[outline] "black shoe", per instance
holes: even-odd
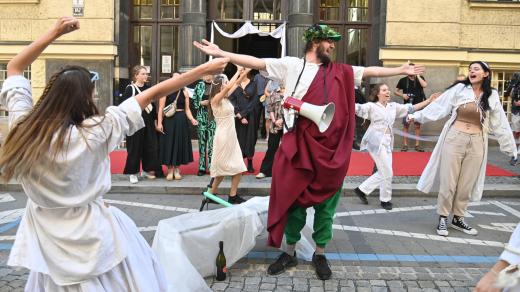
[[[298,263],[295,251],[294,256],[290,256],[287,252],[283,252],[274,263],[271,264],[268,268],[267,273],[270,275],[277,275],[282,273],[288,268],[296,266]]]
[[[249,173],[254,173],[253,163],[252,159],[247,159],[248,163],[247,170]]]
[[[360,146],[358,142],[354,140],[353,143],[352,149],[353,147],[353,149],[358,151],[360,150]]]
[[[331,278],[332,272],[330,268],[329,264],[325,256],[326,255],[319,255],[313,254],[312,260],[312,264],[314,267],[316,271],[317,277],[322,280],[327,280]]]
[[[478,231],[470,226],[464,221],[464,217],[454,216],[452,222],[450,226],[451,227],[454,229],[458,230],[470,235],[477,235],[478,233]]]
[[[206,173],[206,171],[204,170],[199,170],[197,174],[199,176],[204,176]]]
[[[240,195],[236,195],[234,196],[228,196],[228,202],[232,204],[240,204],[246,201],[246,200],[239,196]]]
[[[381,201],[381,207],[385,209],[386,210],[392,210],[393,206],[393,205],[390,201],[386,202]]]
[[[367,195],[360,190],[359,188],[355,188],[354,191],[354,192],[357,196],[362,202],[364,204],[368,204]]]

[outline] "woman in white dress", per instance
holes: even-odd
[[[78,29],[80,23],[72,17],[61,17],[53,27],[12,59],[7,66],[7,78],[0,93],[0,103],[8,108],[10,131],[2,148],[0,159],[1,176],[4,181],[14,178],[20,181],[27,196],[27,203],[7,265],[24,267],[31,269],[25,291],[166,291],[166,278],[153,253],[131,219],[118,209],[104,203],[103,196],[111,187],[109,154],[122,140],[144,126],[141,111],[156,98],[166,95],[196,80],[205,74],[220,72],[227,63],[227,59],[218,59],[202,65],[179,77],[167,80],[127,100],[117,107],[107,107],[105,115],[100,115],[93,101],[94,83],[98,75],[78,66],[68,66],[51,77],[41,97],[33,108],[30,82],[21,75],[50,43],[62,35]]]
[[[360,149],[363,150],[367,149],[376,164],[378,171],[368,178],[357,188],[354,191],[363,203],[368,204],[367,196],[379,186],[380,192],[380,203],[383,208],[390,211],[393,207],[391,200],[392,196],[391,186],[393,177],[392,166],[393,134],[393,125],[396,119],[405,117],[410,113],[423,108],[433,100],[434,95],[420,103],[414,105],[410,104],[400,104],[395,102],[391,102],[390,91],[386,84],[378,84],[373,88],[369,98],[370,102],[363,104],[356,103],[355,107],[356,115],[360,117],[371,121],[370,125],[362,139]]]
[[[222,78],[221,74],[213,79],[210,95],[210,119],[214,118],[216,122],[216,128],[213,143],[213,152],[212,163],[210,169],[210,174],[212,178],[211,191],[215,195],[219,185],[225,176],[232,176],[230,192],[228,198],[228,202],[234,204],[239,204],[246,201],[237,194],[238,185],[241,179],[242,172],[247,170],[243,160],[240,145],[236,133],[234,121],[235,117],[233,104],[228,100],[228,95],[234,91],[240,83],[249,73],[250,69],[244,69],[240,67],[230,81],[226,82],[227,78]]]

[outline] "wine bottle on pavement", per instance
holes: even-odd
[[[226,259],[223,250],[223,241],[219,241],[219,249],[220,249],[216,259],[216,280],[219,281],[223,281],[226,279],[227,273]]]

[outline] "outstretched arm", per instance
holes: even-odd
[[[239,67],[234,75],[228,83],[229,84],[224,85],[221,91],[212,98],[211,102],[214,104],[219,104],[223,98],[227,97],[231,91],[231,89],[237,88],[236,87],[236,85],[240,83],[247,75],[248,73],[251,69],[244,69],[243,67]]]
[[[49,45],[60,36],[73,31],[79,29],[79,21],[72,17],[61,17],[52,28],[38,38],[14,57],[7,65],[7,76],[21,75],[25,69],[27,69],[45,49]]]
[[[193,42],[193,45],[206,54],[215,57],[225,57],[230,59],[230,62],[244,67],[264,71],[266,70],[266,62],[262,59],[247,55],[233,53],[221,50],[218,46],[204,39],[200,43],[196,41]]]
[[[421,65],[410,65],[408,61],[401,66],[392,68],[380,67],[365,67],[363,74],[363,78],[370,77],[386,77],[400,75],[416,75],[421,74],[425,71],[425,67]]]

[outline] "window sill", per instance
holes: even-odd
[[[37,4],[41,1],[39,0],[0,0],[0,4]]]
[[[507,2],[478,2],[472,1],[470,0],[469,4],[470,8],[484,8],[503,9],[516,8],[520,8],[520,2],[511,3],[511,2],[505,3]]]

